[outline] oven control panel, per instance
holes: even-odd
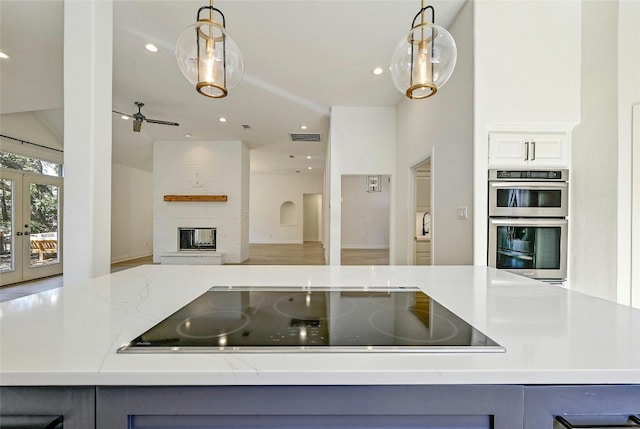
[[[568,181],[568,171],[563,169],[556,170],[489,170],[489,180],[535,180]]]

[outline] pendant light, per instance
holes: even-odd
[[[398,44],[392,56],[390,70],[392,79],[397,89],[411,99],[423,99],[433,95],[448,81],[455,67],[457,55],[457,50],[455,42],[451,34],[445,29],[435,24],[434,10],[432,6],[424,6],[424,0],[421,0],[421,8],[412,21],[412,27],[407,36],[402,38]],[[431,13],[431,22],[425,21],[425,13],[429,9]],[[421,22],[415,24],[419,16]]]
[[[222,98],[228,95],[228,89],[232,88],[240,82],[244,68],[242,55],[237,44],[225,28],[225,18],[222,12],[213,6],[213,0],[210,0],[210,5],[199,8],[196,22],[185,29],[178,38],[175,53],[180,70],[188,81],[192,83],[200,94],[213,98]],[[214,12],[220,16],[221,23],[214,19]],[[208,11],[202,16],[201,14]]]

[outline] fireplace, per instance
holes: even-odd
[[[216,249],[216,228],[208,227],[194,228],[196,227],[178,227],[178,251],[185,251],[202,250],[215,251]]]

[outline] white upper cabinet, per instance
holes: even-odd
[[[489,167],[515,167],[526,166],[533,167],[538,166],[569,167],[569,141],[567,133],[557,132],[490,132],[489,137],[489,157],[488,161]]]

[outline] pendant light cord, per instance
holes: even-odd
[[[412,22],[412,29],[413,27],[414,29],[417,18],[422,15],[422,16],[424,20],[424,13],[427,9],[431,11],[431,23],[435,25],[435,14],[433,6],[428,5],[430,6],[422,7],[421,9],[415,16]],[[424,0],[422,0],[422,4],[424,4]],[[424,21],[421,22],[424,24]]]

